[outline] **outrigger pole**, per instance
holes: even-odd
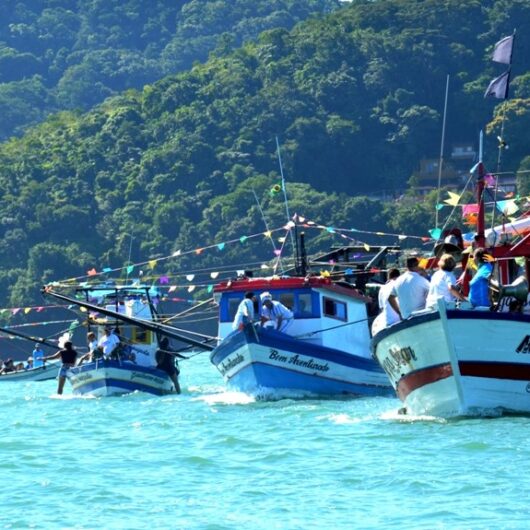
[[[169,337],[199,348],[203,350],[212,351],[216,346],[207,343],[212,340],[212,338],[204,336],[204,341],[200,341],[180,334],[173,327],[162,324],[149,321],[128,316],[88,302],[78,300],[45,288],[41,289],[42,295],[49,295],[67,302],[113,318]]]
[[[46,339],[32,336],[7,328],[0,327],[0,332],[1,332],[18,337],[37,343],[43,344],[50,347],[55,348],[59,346]]]

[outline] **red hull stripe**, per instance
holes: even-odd
[[[530,381],[530,365],[519,363],[484,362],[476,361],[467,361],[465,362],[459,362],[459,369],[462,376],[489,378],[505,380]],[[400,399],[404,401],[409,394],[413,391],[424,386],[451,376],[453,374],[451,366],[448,363],[430,367],[412,372],[406,375],[399,380],[396,391]]]
[[[398,382],[396,390],[399,398],[404,401],[409,394],[413,391],[424,386],[446,378],[452,376],[453,372],[450,363],[446,363],[418,370],[410,373],[401,378]]]
[[[489,378],[511,380],[530,381],[530,364],[514,363],[491,362],[467,361],[465,362],[459,362],[459,368],[462,376]]]

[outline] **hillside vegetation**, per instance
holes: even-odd
[[[486,148],[493,164],[500,121],[498,100],[484,100],[483,94],[489,81],[503,70],[489,60],[493,43],[517,28],[511,97],[506,106],[505,136],[510,146],[502,162],[512,172],[530,166],[530,149],[524,132],[529,129],[530,45],[530,5],[527,1],[429,0],[355,1],[325,16],[313,17],[291,28],[272,28],[239,46],[233,34],[225,34],[207,61],[136,90],[129,90],[107,99],[87,113],[64,111],[0,146],[0,183],[3,193],[0,203],[0,298],[13,304],[34,299],[42,282],[82,275],[90,268],[119,267],[127,262],[131,242],[131,263],[263,231],[265,225],[253,195],[254,190],[271,226],[285,224],[285,210],[280,196],[269,191],[280,180],[275,138],[280,143],[290,210],[329,225],[423,235],[433,226],[434,196],[424,202],[406,198],[398,204],[366,199],[363,194],[404,188],[420,158],[438,155],[446,75],[451,77],[447,141],[475,141],[481,128],[489,124]],[[167,272],[265,259],[271,255],[270,244],[229,246],[222,252],[208,252],[161,265]],[[319,236],[313,248],[327,244]]]

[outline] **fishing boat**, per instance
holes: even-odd
[[[216,284],[214,294],[219,306],[218,346],[211,352],[210,359],[231,388],[263,398],[291,396],[334,396],[346,394],[360,396],[387,395],[393,393],[385,374],[370,355],[370,328],[372,299],[366,296],[351,282],[344,279],[344,275],[312,274],[304,267],[298,274],[257,278],[246,276]],[[294,318],[285,332],[250,322],[241,329],[232,330],[232,323],[238,307],[247,291],[252,291],[258,300],[265,292],[291,310]],[[359,251],[359,247],[343,247],[317,262],[340,264],[341,259],[345,268],[352,267],[351,254]],[[377,261],[379,267],[386,268],[382,263],[388,255],[389,247],[378,247],[375,251],[378,259],[363,264],[358,278],[365,285]],[[255,314],[261,314],[262,304],[259,300]]]
[[[530,257],[530,232],[522,228],[529,224],[522,221],[518,224],[519,232],[499,225],[493,230],[497,237],[487,239],[484,227],[485,175],[484,165],[480,161],[477,166],[477,198],[479,209],[477,224],[476,246],[485,248],[494,261],[493,273],[490,282],[491,307],[472,307],[467,301],[458,305],[438,300],[436,309],[416,312],[408,319],[391,326],[375,335],[372,341],[374,355],[387,374],[392,385],[405,406],[404,412],[415,415],[430,415],[444,417],[467,415],[486,415],[504,413],[530,413],[530,316],[527,303]]]
[[[156,395],[164,395],[175,391],[175,386],[169,374],[157,368],[156,352],[160,349],[161,337],[168,337],[174,339],[198,350],[208,351],[213,349],[211,338],[195,333],[188,337],[186,330],[180,330],[160,320],[157,312],[158,292],[150,286],[112,285],[83,287],[76,291],[84,293],[84,299],[76,298],[57,291],[54,286],[47,286],[42,289],[43,294],[60,299],[89,312],[88,325],[96,328],[100,339],[105,329],[111,327],[120,335],[120,347],[113,358],[96,359],[68,370],[67,375],[72,385],[73,393],[80,395],[105,396],[125,394],[138,391]],[[179,357],[178,352],[165,351],[167,354]],[[128,324],[120,330],[120,323]]]
[[[0,375],[0,382],[31,381],[43,381],[53,379],[57,377],[59,371],[60,365],[59,363],[49,362],[42,366],[5,373]]]
[[[89,330],[94,329],[99,341],[107,329],[111,329],[119,336],[119,345],[109,358],[101,356],[69,369],[67,375],[74,395],[89,395],[97,397],[112,396],[137,392],[159,395],[169,394],[175,391],[175,386],[169,374],[157,367],[156,353],[159,348],[159,339],[156,333],[144,326],[156,320],[157,295],[149,286],[137,287],[114,285],[101,285],[77,289],[77,294],[83,296],[84,300],[67,297],[50,289],[43,290],[45,294],[67,300],[71,303],[90,310],[88,321]],[[124,321],[143,324],[121,327],[119,326]]]
[[[21,369],[6,373],[0,374],[0,381],[43,381],[57,378],[61,364],[56,362],[41,363],[35,365],[31,368],[25,369]],[[4,327],[0,327],[0,332],[35,343],[42,344],[54,349],[58,349],[58,343],[56,343],[44,338],[32,336],[11,328]]]

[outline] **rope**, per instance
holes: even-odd
[[[340,328],[352,325],[359,323],[368,321],[373,320],[377,317],[375,316],[371,317],[369,317],[351,322],[323,329],[310,332],[301,335],[295,336],[294,337],[294,338],[298,338],[309,337],[315,335],[315,334]]]

